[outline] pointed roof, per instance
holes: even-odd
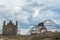
[[[14,25],[11,20],[10,20],[8,24],[6,25],[10,25],[13,24]]]
[[[12,23],[11,19],[9,22],[10,23]]]

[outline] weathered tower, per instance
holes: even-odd
[[[18,28],[18,21],[16,21],[15,30],[15,34],[17,34]]]
[[[5,25],[6,27],[5,23],[6,21],[3,22],[3,27],[2,34],[5,34],[5,30],[4,32],[5,29]]]

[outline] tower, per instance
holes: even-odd
[[[4,29],[5,31],[5,23],[6,21],[3,22],[3,28],[2,32],[3,36],[5,33]]]
[[[15,30],[15,34],[17,34],[18,28],[18,21],[16,21]]]

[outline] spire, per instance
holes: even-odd
[[[18,25],[18,21],[16,21],[16,28]]]
[[[10,23],[12,23],[11,19],[9,22]]]
[[[16,21],[15,30],[16,28],[15,33],[16,34],[17,34],[18,28],[18,21]]]
[[[5,26],[5,22],[7,21],[4,21],[3,26]]]
[[[2,34],[6,34],[5,33],[4,31],[6,26],[5,23],[6,21],[4,21],[3,25]]]

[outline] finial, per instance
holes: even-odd
[[[11,19],[9,22],[10,23],[12,23]]]

